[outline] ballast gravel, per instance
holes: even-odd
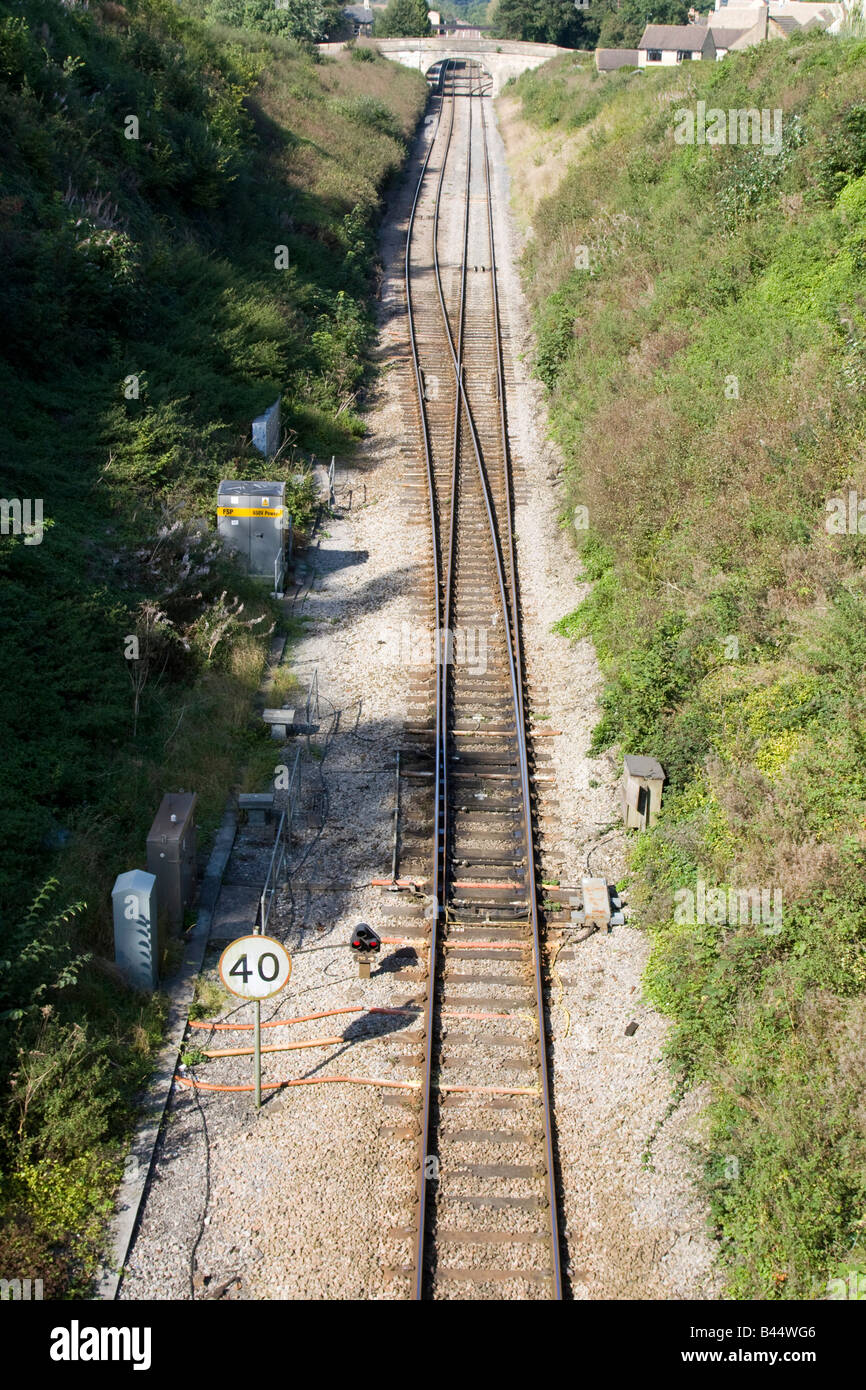
[[[289,655],[303,685],[319,672],[319,728],[303,746],[304,814],[296,820],[289,891],[278,893],[268,931],[284,941],[294,961],[286,993],[262,1005],[263,1020],[307,1019],[263,1032],[264,1045],[337,1040],[318,1047],[264,1054],[263,1083],[341,1076],[407,1083],[410,1089],[335,1082],[268,1091],[257,1115],[250,1091],[198,1092],[175,1086],[119,1295],[123,1299],[386,1299],[406,1297],[410,1242],[399,1232],[412,1226],[416,1147],[411,1099],[420,1077],[417,1002],[425,989],[423,943],[386,944],[369,980],[361,980],[348,948],[351,931],[363,919],[385,937],[401,938],[419,919],[385,916],[382,892],[369,882],[390,876],[396,756],[418,668],[399,663],[427,567],[427,535],[401,501],[407,456],[416,446],[414,417],[403,414],[408,369],[402,301],[402,252],[415,160],[383,228],[379,353],[382,365],[360,462],[339,477],[337,514],[325,521],[307,555],[301,587],[288,605],[306,630]],[[668,1118],[670,1081],[660,1057],[668,1025],[642,1001],[640,980],[648,949],[642,934],[625,925],[608,934],[566,929],[555,965],[549,1013],[567,1270],[573,1296],[582,1299],[682,1299],[715,1297],[714,1248],[691,1178],[701,1150],[700,1095],[693,1095]],[[561,460],[546,439],[543,400],[529,373],[533,339],[516,266],[521,246],[511,217],[505,153],[497,131],[491,130],[501,310],[505,327],[509,418],[521,497],[515,516],[530,691],[546,697],[558,812],[544,838],[562,884],[578,884],[587,870],[616,882],[625,861],[616,794],[618,767],[587,755],[601,680],[591,646],[552,636],[551,625],[579,602],[575,556],[559,524]],[[200,1080],[227,1086],[250,1085],[251,1057],[216,1058],[191,1069]],[[190,1030],[188,1049],[251,1047],[251,1031]],[[371,1007],[404,1009],[403,1013],[309,1019],[310,1014]],[[227,997],[220,1019],[249,1024],[252,1006]],[[240,840],[233,868],[241,882],[253,846]],[[204,970],[213,978],[224,940],[212,940]],[[507,1297],[511,1286],[491,1286],[491,1296]],[[275,742],[275,765],[287,755]]]

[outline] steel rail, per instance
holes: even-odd
[[[447,872],[449,836],[448,795],[448,683],[456,540],[461,420],[461,396],[455,391],[451,473],[451,491],[448,546],[444,585],[444,626],[441,636],[441,658],[438,676],[441,687],[441,706],[443,713],[441,736],[442,793],[443,808],[441,857],[444,876]],[[470,105],[470,137],[467,143],[460,285],[457,312],[457,373],[462,376],[463,341],[470,214],[471,158],[471,109]],[[441,165],[434,209],[433,230],[434,263],[440,290],[438,239],[441,198],[448,152],[453,131],[453,117],[456,104],[456,85],[446,153]],[[469,88],[471,97],[471,70],[470,64]]]
[[[541,975],[541,950],[533,844],[531,802],[522,684],[515,647],[519,639],[519,631],[505,587],[504,566],[496,522],[495,510],[474,419],[466,393],[446,308],[434,233],[434,263],[439,297],[458,393],[463,404],[481,484],[493,550],[503,618],[509,637],[506,647],[515,717],[529,884],[530,917],[533,937],[536,995],[539,1017],[539,1044],[547,1169],[548,1198],[551,1227],[551,1252],[553,1267],[554,1299],[562,1299],[562,1278],[553,1154],[550,1090],[545,1040],[543,986]],[[492,238],[491,198],[488,172],[486,192],[491,242],[491,275],[494,285],[496,278],[495,245]],[[500,380],[500,401],[504,400],[504,380]],[[503,462],[508,485],[508,455]],[[433,959],[431,955],[431,989],[433,984]],[[437,707],[441,709],[441,703],[437,695]],[[501,366],[501,352],[497,358]]]
[[[525,739],[525,696],[521,667],[522,638],[519,608],[519,593],[512,518],[512,483],[498,291],[488,141],[483,97],[481,103],[485,180],[492,275],[493,323],[506,502],[507,550],[512,579],[514,642],[517,655],[517,724],[523,735],[522,744],[521,773],[528,779],[528,758]],[[555,1297],[562,1299],[562,1279],[551,1116],[550,1083],[544,1024],[540,934],[530,806],[528,800],[524,808],[527,840],[527,869],[529,877],[531,919],[535,949],[534,953],[536,994],[539,1020],[539,1046],[541,1067],[546,1149],[548,1169],[548,1197],[550,1211]]]
[[[484,176],[491,261],[494,339],[505,495],[504,550],[497,523],[497,513],[464,380],[463,345],[470,199],[469,195],[473,130],[472,105],[470,100],[462,263],[456,347],[445,299],[437,246],[442,188],[454,130],[457,88],[452,82],[449,124],[438,179],[433,225],[433,260],[438,298],[455,379],[455,406],[447,567],[444,576],[440,562],[440,530],[436,504],[438,492],[419,356],[411,291],[411,241],[421,192],[442,123],[442,103],[418,180],[407,229],[405,265],[405,287],[414,375],[421,419],[431,518],[437,638],[446,644],[436,682],[433,871],[433,919],[431,923],[430,966],[427,999],[425,1076],[422,1091],[418,1222],[415,1273],[415,1299],[421,1299],[424,1293],[427,1214],[425,1158],[430,1136],[433,1046],[439,920],[446,908],[448,816],[447,796],[448,644],[454,572],[460,431],[464,414],[479,475],[493,552],[501,607],[508,634],[506,646],[515,720],[526,848],[530,916],[533,941],[548,1193],[554,1298],[563,1297],[552,1132],[550,1089],[545,1040],[540,936],[534,855],[516,568],[511,507],[511,479],[493,223],[488,141],[483,96],[480,89]],[[505,577],[506,557],[512,587],[508,594]],[[441,628],[443,593],[447,617]],[[474,95],[470,75],[469,96]]]
[[[440,855],[442,796],[442,714],[441,685],[436,681],[434,776],[434,802],[431,933],[429,946],[430,962],[425,1031],[425,1074],[422,1088],[421,1131],[419,1143],[420,1162],[418,1188],[418,1233],[416,1249],[415,1299],[420,1300],[423,1293],[426,1214],[426,1187],[425,1160],[430,1128],[430,1101],[435,981],[434,964],[438,947],[438,924],[441,911],[442,880],[440,873]],[[435,478],[428,420],[419,360],[411,288],[411,244],[418,204],[427,170],[438,136],[442,113],[442,100],[440,100],[436,123],[420,172],[407,225],[404,271],[408,326],[415,382],[422,428],[431,525],[435,613],[435,630],[438,634],[441,626],[439,545]],[[443,161],[443,169],[450,142],[450,131]],[[454,97],[452,93],[451,124],[453,128]]]

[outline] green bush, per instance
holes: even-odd
[[[382,62],[360,71],[348,58],[324,64],[285,34],[317,5],[270,9],[271,33],[202,24],[200,0],[140,0],[92,6],[24,0],[0,7],[0,185],[2,458],[4,496],[44,500],[45,532],[38,546],[12,534],[0,537],[0,631],[7,656],[0,681],[4,758],[0,814],[0,917],[0,1273],[43,1271],[52,1297],[86,1289],[98,1252],[98,1227],[162,1029],[164,1001],[133,995],[114,971],[109,889],[117,873],[138,862],[149,823],[165,791],[186,785],[197,791],[200,843],[206,848],[243,760],[261,766],[261,733],[250,715],[277,609],[215,540],[218,481],[262,472],[249,423],[280,394],[285,437],[267,472],[285,483],[296,535],[303,540],[317,507],[309,454],[350,454],[362,427],[354,408],[365,385],[375,233],[383,187],[401,161],[428,93],[423,76]],[[226,23],[268,17],[248,6],[220,12]],[[132,635],[144,653],[135,664],[125,656]]]
[[[601,83],[561,62],[517,80],[526,118],[559,133],[589,116],[590,128],[554,193],[531,211],[535,237],[525,262],[537,325],[536,371],[550,394],[553,429],[566,455],[570,506],[586,508],[592,523],[580,549],[589,595],[555,627],[566,638],[592,637],[606,678],[593,748],[658,756],[667,774],[661,817],[631,848],[629,882],[636,919],[652,939],[644,988],[672,1023],[667,1046],[676,1096],[697,1083],[708,1087],[709,1157],[704,1184],[731,1297],[813,1299],[859,1247],[866,1191],[866,1114],[861,1103],[866,992],[866,600],[864,535],[827,532],[830,499],[866,496],[866,322],[861,294],[866,256],[862,42],[809,34],[690,70],[688,103],[784,111],[780,150],[679,145],[673,139],[683,74],[645,73],[639,82]],[[780,920],[686,921],[682,895],[702,884],[732,893],[761,884],[780,906]],[[590,247],[590,271],[574,268],[571,247]]]
[[[247,28],[267,34],[315,43],[324,36],[327,26],[325,5],[319,0],[280,0],[278,5],[271,0],[212,0],[206,10],[206,16],[211,22],[237,28]]]

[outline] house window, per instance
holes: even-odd
[[[662,54],[660,50],[648,50],[648,54],[647,61],[650,62],[660,63],[662,60]]]
[[[680,62],[692,59],[692,51],[678,51],[677,56],[677,61]]]

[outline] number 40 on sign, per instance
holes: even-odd
[[[219,972],[224,985],[237,996],[251,1000],[268,998],[282,990],[288,982],[291,975],[291,960],[283,945],[278,941],[265,935],[249,935],[235,940],[224,951],[220,959]]]
[[[227,989],[239,997],[251,1000],[255,1003],[254,1026],[254,1088],[256,1109],[261,1106],[261,1001],[280,992],[289,981],[292,968],[291,959],[282,944],[273,938],[258,933],[234,940],[223,952],[219,964],[220,978]]]

